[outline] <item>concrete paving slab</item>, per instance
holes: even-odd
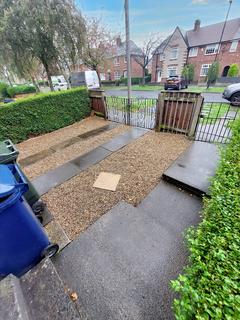
[[[51,221],[45,228],[51,243],[55,243],[59,245],[59,250],[61,250],[67,246],[71,241],[68,237],[66,233],[59,223],[55,220]]]
[[[210,143],[195,141],[164,173],[163,176],[164,179],[180,187],[194,193],[199,196],[201,196],[208,193],[208,189],[210,185],[210,179],[215,173],[216,168],[218,163],[219,157],[216,145]]]
[[[199,211],[201,207],[201,202],[198,198],[192,197],[174,187],[165,183],[161,183],[156,192],[155,197],[161,197],[161,203],[156,206],[152,215],[146,210],[135,208],[123,202],[119,204],[107,213],[59,254],[54,260],[55,265],[64,282],[68,284],[78,295],[77,307],[86,315],[88,320],[104,320],[108,319],[115,320],[124,319],[139,320],[174,319],[171,306],[174,295],[170,287],[170,280],[175,279],[186,264],[188,254],[183,237],[183,231],[192,224],[196,224],[199,220]],[[168,222],[167,216],[171,216]]]
[[[101,161],[111,154],[111,152],[101,147],[98,147],[81,156],[76,158],[69,162],[71,163],[79,168],[79,172],[80,171],[84,170],[93,165]]]
[[[35,179],[32,182],[35,188],[38,192],[40,196],[46,193],[51,189],[57,186],[67,180],[68,180],[79,173],[79,168],[75,165],[72,163],[68,162],[68,163],[58,167]]]
[[[96,180],[93,185],[94,188],[98,188],[111,191],[116,191],[117,186],[121,177],[121,175],[107,172],[101,172]]]
[[[134,140],[149,132],[149,130],[148,129],[133,127],[131,130],[124,133],[112,139],[106,143],[102,145],[102,147],[113,152],[114,152],[120,149]]]
[[[80,320],[84,320],[79,314],[74,304],[71,300],[67,293],[67,289],[62,282],[54,266],[50,260],[46,259],[20,278],[22,292],[27,305],[29,318],[33,320]]]

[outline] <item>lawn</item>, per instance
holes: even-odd
[[[202,117],[200,122],[204,124],[204,125],[211,124],[213,125],[216,122],[227,113],[231,112],[232,111],[237,111],[236,107],[230,107],[229,104],[219,103],[205,103],[202,110],[201,115],[204,117]]]
[[[221,93],[223,92],[225,87],[211,87],[208,89],[204,86],[189,86],[188,89],[185,89],[181,91],[190,92],[196,92],[203,93],[201,92],[217,93]],[[164,90],[162,85],[144,85],[146,86],[140,85],[133,85],[132,88],[133,91],[159,91]],[[125,86],[106,86],[102,88],[105,90],[127,90],[127,87]]]

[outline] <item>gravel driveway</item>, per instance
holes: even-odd
[[[149,192],[154,188],[159,181],[162,174],[169,165],[189,146],[191,142],[181,135],[165,133],[158,133],[151,131],[132,143],[95,165],[54,189],[47,193],[43,198],[46,202],[50,210],[71,239],[75,238],[78,234],[87,228],[116,204],[120,201],[124,200],[135,206],[144,199]],[[93,188],[93,184],[101,171],[120,174],[121,178],[116,192],[109,191]]]

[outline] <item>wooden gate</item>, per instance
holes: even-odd
[[[179,92],[174,91],[172,92],[163,92],[159,95],[157,108],[156,125],[156,129],[160,131],[177,132],[185,134],[191,137],[194,137],[198,120],[199,115],[203,101],[203,99],[199,93],[195,93]]]
[[[91,107],[92,109],[97,115],[102,116],[105,118],[106,118],[106,102],[105,91],[101,89],[92,90],[94,89],[90,90],[89,89],[89,94]]]

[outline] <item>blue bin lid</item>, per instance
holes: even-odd
[[[5,197],[15,192],[16,182],[13,174],[7,165],[0,165],[0,198],[1,198]]]

